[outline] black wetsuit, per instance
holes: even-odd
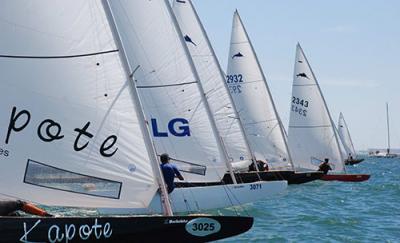
[[[321,171],[325,174],[327,174],[329,170],[333,170],[332,169],[328,163],[323,163],[319,166],[319,170],[317,171]]]
[[[20,210],[23,208],[24,202],[19,200],[0,200],[0,216],[11,216],[16,215],[16,211]]]

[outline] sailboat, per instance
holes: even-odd
[[[116,25],[122,28],[121,38],[127,53],[127,58],[144,114],[151,137],[151,141],[157,154],[169,153],[173,163],[177,165],[185,179],[184,182],[174,183],[178,186],[170,195],[170,200],[175,212],[195,212],[212,209],[230,207],[268,198],[273,195],[284,191],[287,186],[287,181],[277,181],[271,182],[259,181],[250,183],[234,184],[227,185],[221,181],[227,171],[232,172],[231,165],[226,155],[206,98],[204,89],[200,84],[200,79],[174,14],[168,1],[152,2],[123,1],[123,4],[110,1],[110,5],[115,14]],[[101,213],[144,213],[134,208],[122,208],[117,210],[113,209],[101,209]],[[160,212],[161,207],[159,198],[155,198],[148,208],[143,208],[144,212]],[[216,200],[209,200],[210,196]]]
[[[3,93],[0,97],[0,145],[2,152],[0,156],[0,195],[9,198],[21,199],[48,206],[87,208],[109,207],[114,208],[126,207],[139,208],[148,207],[156,194],[160,190],[163,216],[84,216],[47,218],[43,217],[0,217],[0,242],[69,242],[94,241],[126,242],[131,240],[157,242],[165,242],[166,234],[169,241],[211,241],[224,238],[247,231],[253,223],[252,217],[198,216],[174,216],[147,125],[139,97],[134,86],[134,80],[121,36],[122,26],[116,24],[114,15],[119,13],[110,7],[111,1],[86,0],[66,1],[37,1],[33,4],[23,0],[3,1],[0,9],[2,40],[0,44],[0,85]],[[163,1],[141,1],[142,5],[166,3]]]
[[[332,119],[325,100],[317,80],[301,47],[298,43],[296,53],[292,91],[288,136],[288,144],[291,149],[293,161],[295,166],[298,170],[318,170],[321,162],[328,158],[333,173],[325,175],[320,179],[327,180],[354,181],[361,181],[368,180],[370,176],[363,174],[352,175],[346,173],[343,156],[340,149],[339,139]]]
[[[320,172],[295,172],[287,143],[283,126],[274,103],[262,69],[248,35],[237,10],[236,10],[233,17],[231,41],[226,80],[226,83],[229,88],[232,100],[242,123],[245,136],[255,160],[260,160],[267,161],[269,168],[269,172],[249,173],[243,173],[239,174],[241,180],[250,180],[259,176],[264,180],[272,180],[278,178],[288,180],[289,184],[302,183],[318,179],[322,176]]]
[[[350,165],[357,164],[365,160],[361,158],[357,158],[357,154],[354,148],[354,147],[350,134],[347,124],[342,113],[341,112],[339,116],[338,127],[338,133],[340,140],[341,144],[342,143],[345,155],[345,163],[346,165]]]
[[[389,112],[388,103],[386,103],[386,112],[387,130],[387,147],[386,151],[380,151],[378,150],[369,154],[369,157],[384,158],[394,158],[398,157],[398,155],[394,153],[390,153],[390,135],[389,116]]]

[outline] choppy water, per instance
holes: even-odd
[[[368,173],[372,175],[369,181],[360,183],[317,181],[300,185],[290,185],[286,194],[280,197],[251,204],[237,210],[243,215],[250,215],[255,217],[255,223],[252,229],[248,232],[239,236],[227,239],[219,242],[400,242],[400,159],[372,159],[368,158],[360,164],[346,167],[349,173]],[[232,209],[210,212],[214,214],[231,215],[237,213]],[[76,212],[59,208],[59,212],[64,215],[70,214],[75,216]],[[96,215],[96,211],[79,212],[80,215]]]
[[[371,173],[370,181],[359,183],[317,181],[301,185],[290,185],[286,195],[276,199],[258,202],[246,208],[250,215],[255,217],[255,223],[251,231],[234,238],[230,238],[220,242],[400,242],[400,159],[376,159],[368,158],[356,166],[347,166],[348,173]]]

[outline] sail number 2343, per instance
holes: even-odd
[[[307,109],[309,106],[309,101],[302,99],[293,96],[292,98],[292,102],[291,111],[296,113],[302,116],[306,117],[307,115],[308,110]]]

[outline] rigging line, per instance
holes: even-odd
[[[93,56],[100,55],[117,52],[120,51],[117,49],[113,49],[115,50],[111,50],[99,52],[89,53],[73,55],[52,56],[37,56],[19,55],[0,55],[0,58],[6,58],[25,59],[60,59],[75,58]]]
[[[291,128],[316,128],[327,127],[331,127],[331,125],[317,125],[315,126],[288,126]]]
[[[197,83],[197,81],[191,81],[193,82],[188,82],[175,84],[161,85],[148,85],[140,86],[136,86],[136,88],[157,88],[168,87],[179,86],[193,84]]]

